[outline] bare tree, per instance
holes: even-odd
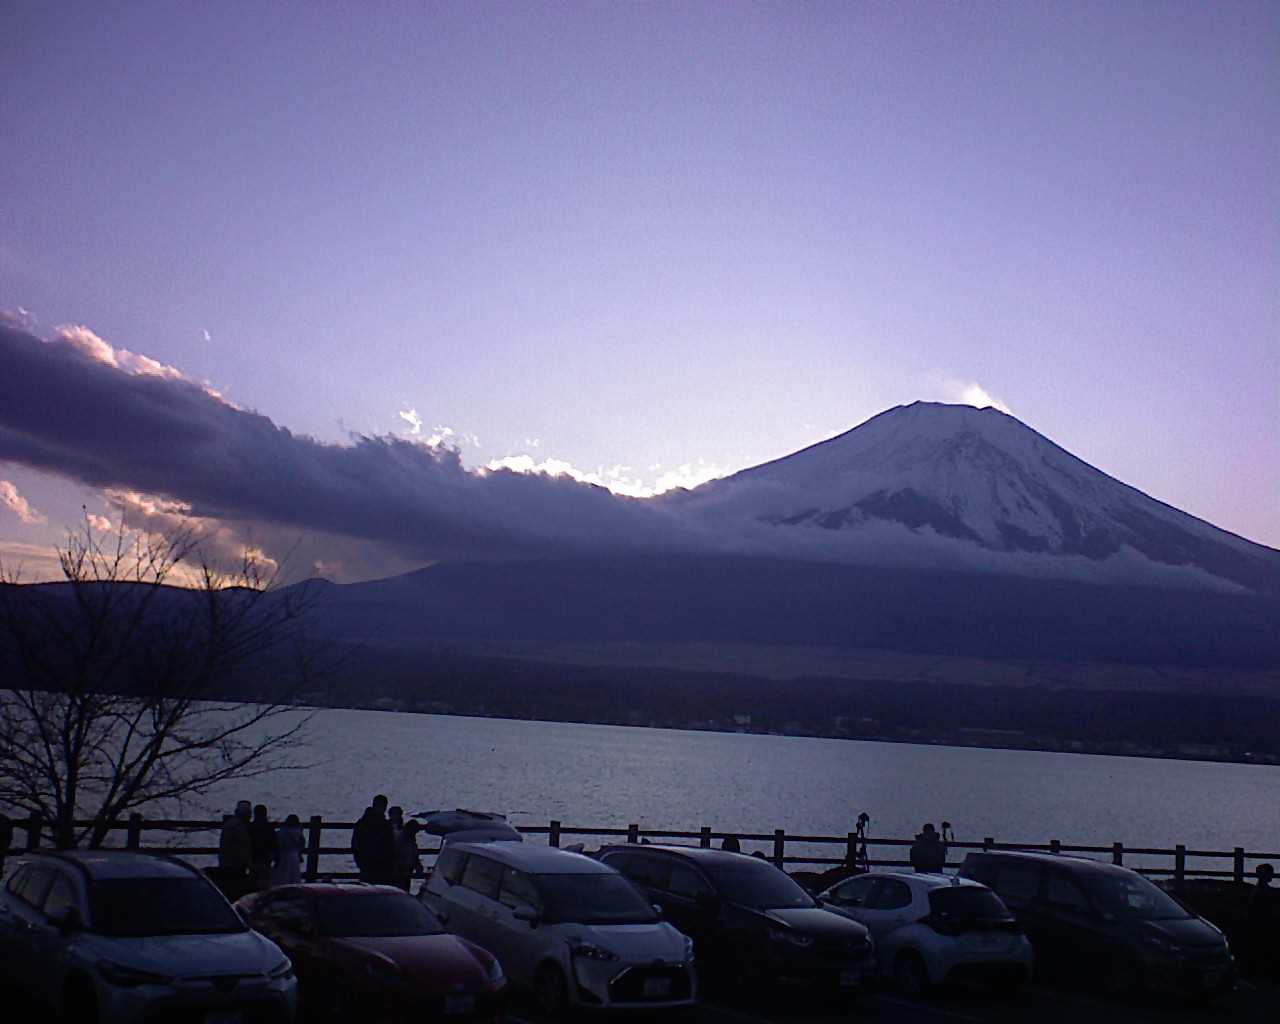
[[[309,717],[292,703],[314,674],[315,653],[304,629],[317,592],[309,586],[280,587],[251,553],[231,572],[218,571],[202,554],[200,534],[187,528],[161,535],[120,528],[104,540],[87,519],[59,550],[63,582],[21,585],[15,574],[0,567],[0,677],[14,680],[0,691],[0,804],[40,816],[51,827],[58,846],[102,845],[111,826],[144,805],[180,804],[226,781],[302,766],[297,760]]]

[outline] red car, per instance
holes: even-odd
[[[480,947],[447,932],[427,907],[397,888],[356,884],[295,884],[245,896],[235,905],[250,926],[275,941],[291,960],[297,974],[303,1015],[310,1021],[332,1018],[344,1021],[420,1021],[501,1022],[509,988],[497,959]]]

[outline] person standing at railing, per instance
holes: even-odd
[[[1249,947],[1248,963],[1253,977],[1274,978],[1280,976],[1280,952],[1276,936],[1280,921],[1280,891],[1273,887],[1274,867],[1268,863],[1262,863],[1256,870],[1257,881],[1250,896],[1247,914],[1247,931]]]
[[[249,801],[239,801],[233,814],[224,816],[219,844],[218,863],[221,885],[228,898],[232,900],[238,899],[249,891],[249,875],[251,863],[251,844],[249,830],[251,807]]]
[[[394,884],[406,892],[410,892],[412,878],[423,870],[416,838],[421,826],[417,820],[409,820],[395,837],[394,876]]]
[[[276,831],[277,859],[272,875],[272,885],[294,884],[301,881],[301,862],[306,844],[298,815],[290,813]]]
[[[260,891],[271,887],[272,871],[279,858],[279,851],[275,829],[270,822],[266,805],[260,804],[254,808],[252,821],[249,825],[253,888]]]
[[[3,876],[6,857],[11,846],[14,832],[12,821],[7,815],[0,813],[0,877]]]
[[[352,852],[359,872],[360,880],[372,884],[388,884],[392,881],[395,852],[394,836],[391,823],[386,815],[388,800],[386,796],[380,794],[375,797],[353,829],[352,842]]]
[[[909,859],[914,870],[918,872],[942,872],[945,866],[946,856],[946,847],[932,823],[925,823],[922,832],[916,835],[915,840],[910,849]]]

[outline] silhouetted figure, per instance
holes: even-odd
[[[1250,973],[1255,977],[1271,977],[1280,975],[1280,945],[1276,938],[1276,930],[1280,923],[1280,891],[1273,887],[1274,869],[1270,863],[1263,863],[1256,868],[1257,882],[1250,896],[1247,914],[1247,926]]]
[[[410,891],[412,878],[422,869],[416,837],[421,827],[417,820],[410,820],[399,832],[395,839],[394,858],[394,884],[406,892]]]
[[[260,804],[253,808],[253,818],[249,825],[250,839],[252,880],[255,889],[259,891],[269,888],[271,883],[272,870],[278,859],[278,845],[275,829],[268,817],[268,808],[264,805]]]
[[[306,843],[298,815],[290,813],[276,831],[276,839],[278,854],[272,877],[272,885],[294,884],[301,881],[301,862]]]
[[[750,856],[757,859],[764,860],[768,859],[762,851],[757,850],[752,852]]]
[[[405,826],[403,807],[396,805],[390,807],[387,811],[387,816],[392,828],[393,845],[398,842],[403,830]]]
[[[220,885],[225,895],[233,901],[245,895],[250,889],[250,871],[252,855],[249,826],[251,818],[251,806],[249,801],[239,801],[233,814],[224,816],[219,842],[218,862]]]
[[[7,815],[0,814],[0,876],[3,875],[5,860],[12,844],[14,831],[12,822]]]
[[[721,849],[728,852],[741,853],[741,848],[739,840],[736,836],[728,835],[723,838],[722,842]]]
[[[377,795],[353,828],[352,851],[362,881],[377,884],[389,884],[393,878],[395,847],[392,825],[386,816],[387,796]]]
[[[910,849],[909,859],[913,869],[919,872],[942,872],[945,866],[946,856],[946,846],[932,823],[926,823]]]

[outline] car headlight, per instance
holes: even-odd
[[[1145,945],[1170,955],[1178,957],[1186,956],[1184,949],[1172,940],[1156,932],[1143,933],[1142,940]]]
[[[392,984],[398,984],[403,980],[403,976],[399,968],[389,961],[381,958],[374,958],[366,961],[366,972],[374,979],[380,982]]]
[[[695,953],[693,940],[687,936],[682,936],[684,945],[684,962],[690,964],[695,963]]]
[[[173,977],[106,960],[99,960],[96,965],[100,974],[108,983],[116,986],[129,988],[155,984],[169,984]]]
[[[613,962],[620,959],[618,954],[591,943],[579,941],[570,941],[570,951],[573,957],[604,962]]]
[[[769,938],[774,941],[800,948],[808,948],[812,946],[815,940],[812,936],[796,932],[787,928],[774,926],[769,928]]]
[[[274,980],[291,979],[294,975],[294,969],[290,960],[286,956],[282,961],[268,971],[267,975],[269,979]]]

